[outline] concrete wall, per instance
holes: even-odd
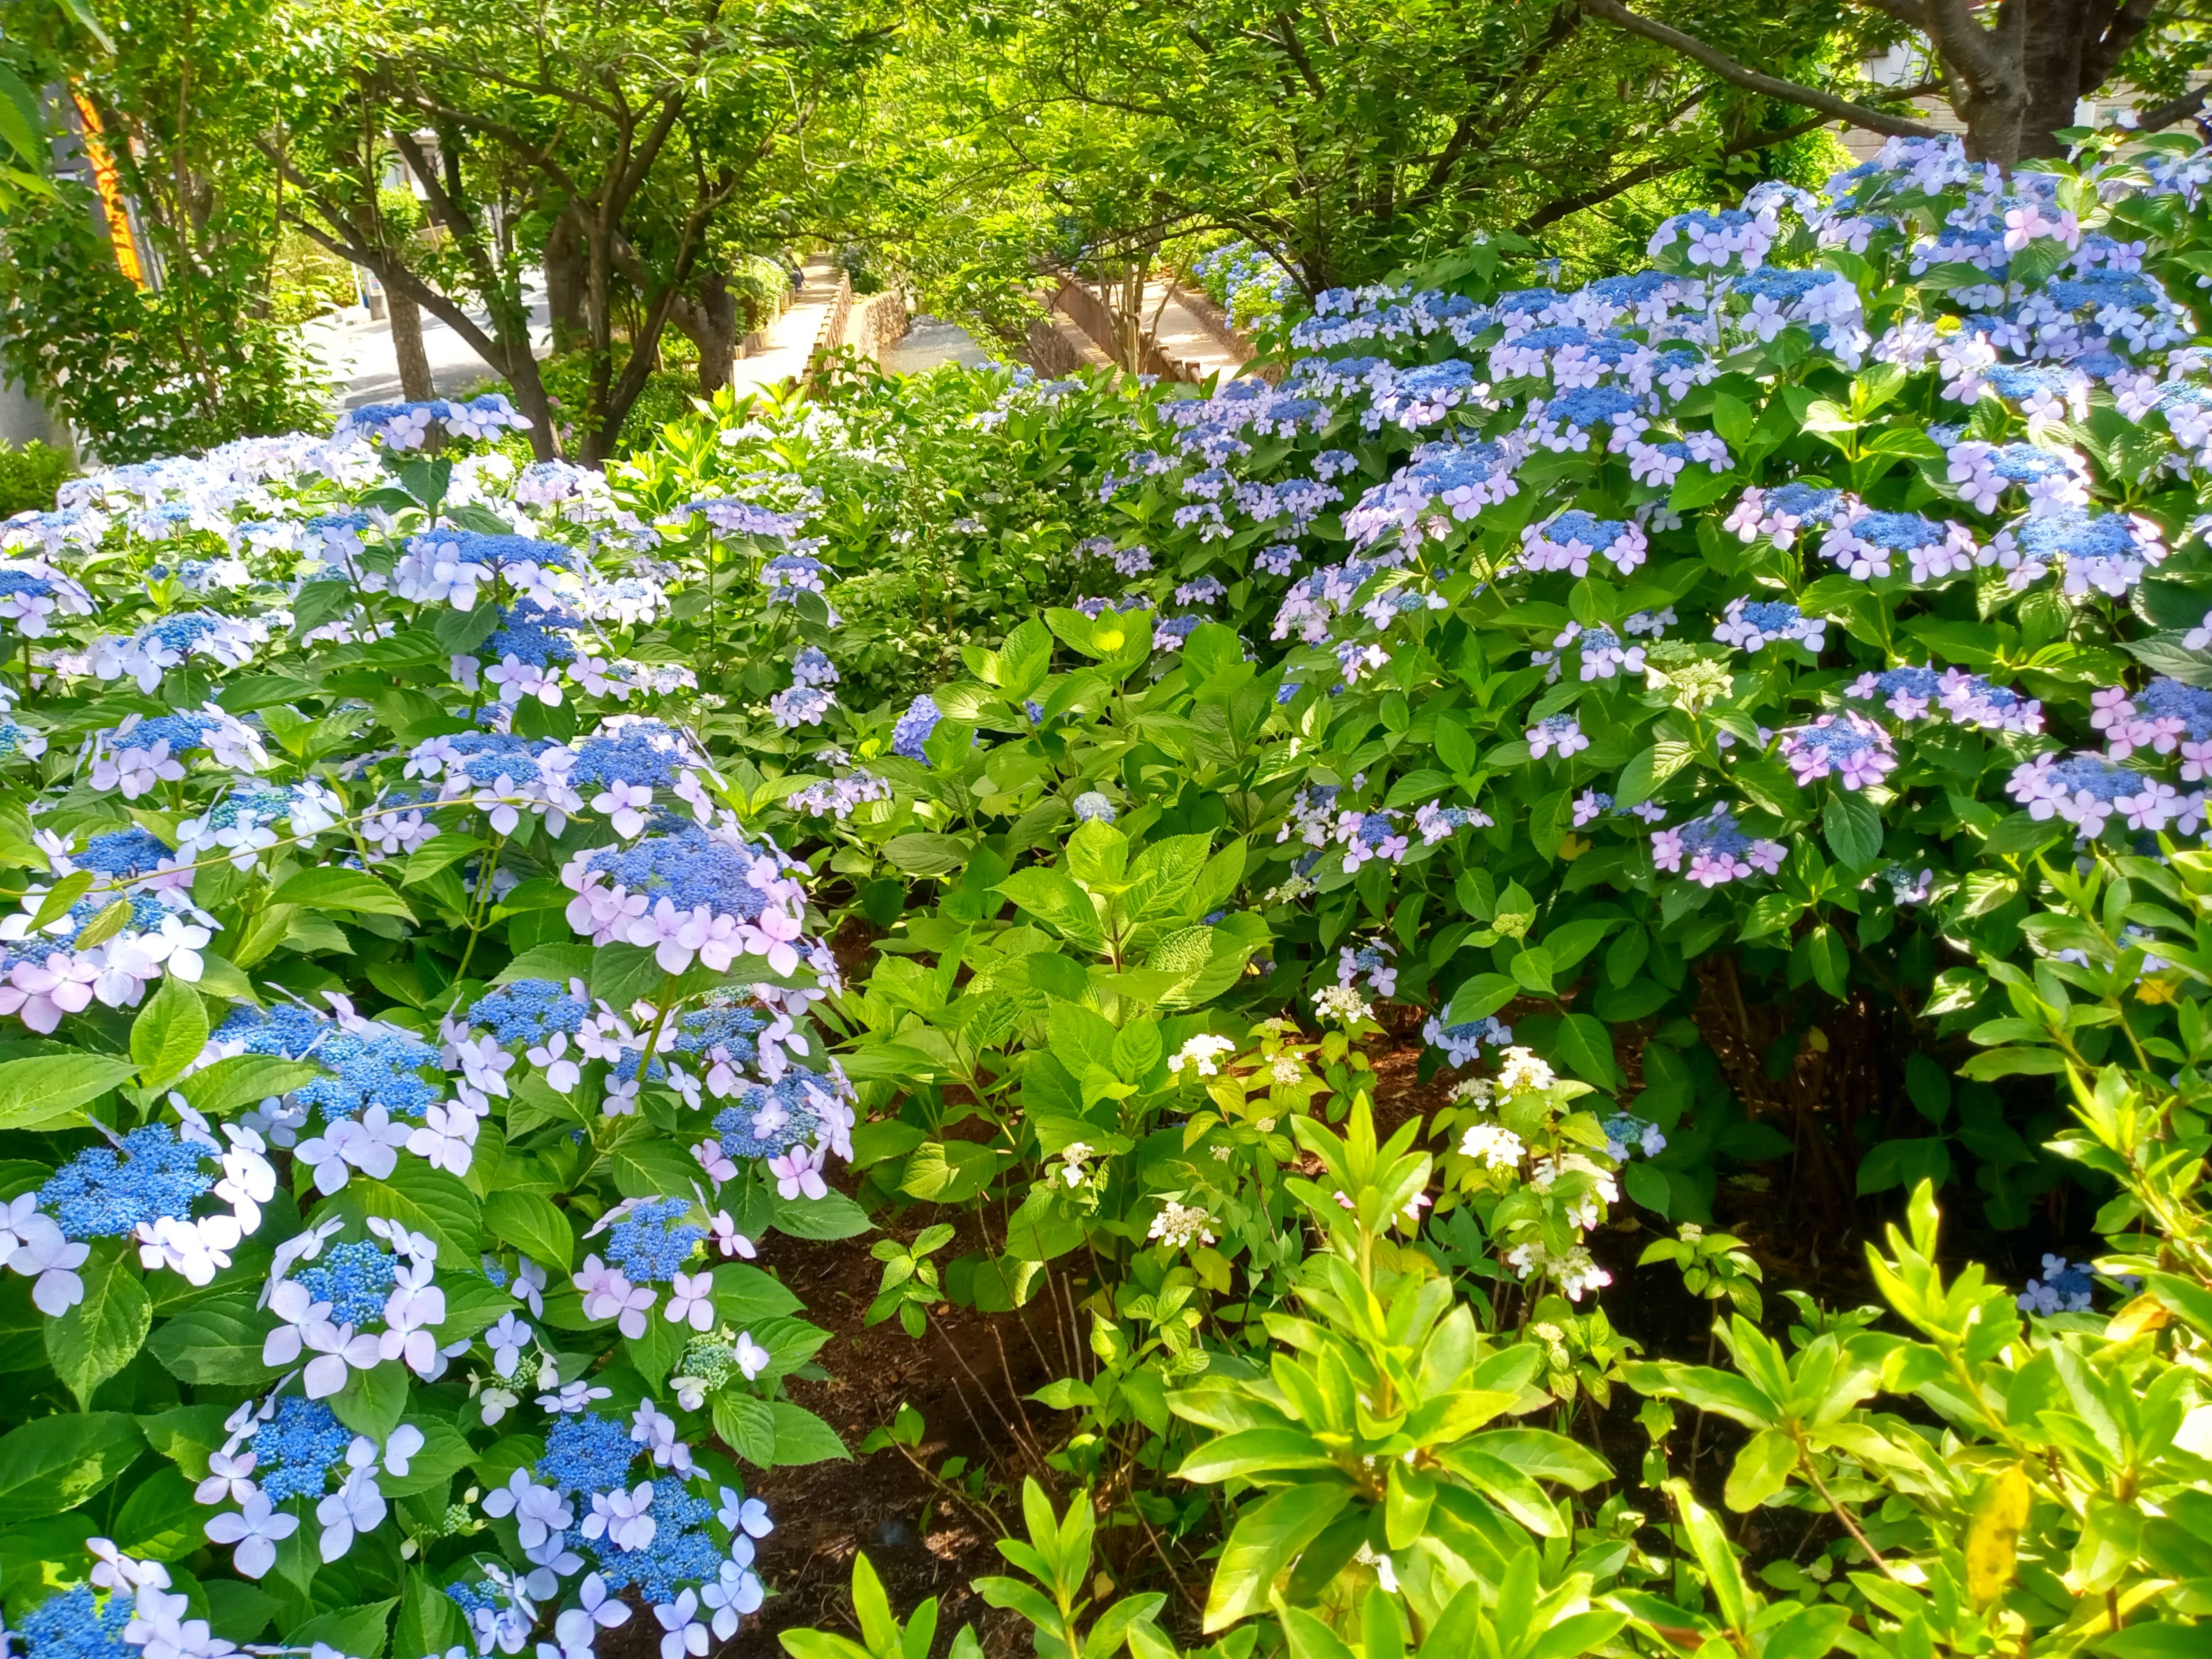
[[[69,435],[61,422],[55,421],[43,404],[12,382],[0,378],[0,439],[16,447],[36,440],[65,449],[71,448]]]

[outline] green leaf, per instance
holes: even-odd
[[[713,1268],[715,1308],[724,1322],[743,1327],[755,1322],[783,1316],[803,1310],[803,1304],[796,1295],[764,1269],[742,1263],[725,1263]]]
[[[821,1241],[833,1241],[855,1237],[872,1229],[864,1209],[844,1194],[831,1190],[819,1199],[778,1199],[773,1209],[773,1224],[777,1231],[796,1237]]]
[[[687,1193],[700,1176],[699,1166],[684,1151],[652,1132],[632,1134],[610,1146],[605,1157],[621,1195],[631,1198],[650,1198]]]
[[[914,831],[895,836],[884,844],[883,855],[894,867],[907,874],[920,877],[939,877],[964,866],[972,850],[967,844],[952,836],[933,832]]]
[[[726,1389],[714,1395],[710,1401],[716,1434],[744,1460],[762,1468],[773,1468],[776,1461],[777,1419],[769,1403],[752,1396]]]
[[[171,1374],[186,1383],[249,1387],[281,1374],[281,1369],[262,1364],[264,1318],[254,1313],[251,1296],[200,1304],[164,1322],[152,1334],[145,1345]]]
[[[209,1455],[226,1440],[226,1410],[222,1405],[208,1404],[177,1407],[138,1417],[139,1427],[155,1452],[174,1462],[194,1482],[207,1476]]]
[[[850,1454],[835,1431],[823,1419],[787,1400],[769,1402],[775,1425],[775,1465],[782,1467],[850,1459]]]
[[[1620,1078],[1614,1059],[1611,1036],[1603,1023],[1590,1015],[1576,1013],[1563,1017],[1552,1042],[1553,1057],[1564,1064],[1574,1075],[1609,1091],[1620,1088]]]
[[[420,884],[481,851],[484,843],[471,836],[441,834],[409,856],[403,866],[400,884],[403,888]]]
[[[415,919],[413,911],[388,885],[365,872],[332,866],[301,871],[284,881],[270,897],[272,904],[295,904],[313,909],[336,909],[366,915],[386,915],[410,921]]]
[[[1341,1511],[1353,1495],[1348,1483],[1325,1480],[1287,1488],[1244,1509],[1224,1546],[1204,1614],[1203,1631],[1210,1634],[1266,1609],[1278,1574],[1292,1563]]]
[[[468,1632],[459,1608],[445,1593],[437,1578],[420,1565],[404,1569],[397,1626],[392,1638],[394,1654],[400,1659],[422,1659],[422,1656],[440,1655],[464,1641]]]
[[[131,1057],[138,1069],[141,1087],[161,1088],[184,1071],[205,1047],[210,1027],[205,1005],[198,990],[173,975],[165,975],[133,1023],[131,1033]]]
[[[184,1079],[178,1086],[190,1104],[210,1118],[225,1117],[245,1105],[301,1088],[325,1074],[320,1065],[261,1054],[243,1054],[225,1059]]]
[[[1798,1459],[1797,1447],[1787,1432],[1779,1429],[1763,1429],[1752,1436],[1737,1455],[1726,1484],[1724,1497],[1729,1509],[1747,1513],[1783,1489]]]
[[[1875,1146],[1859,1163],[1856,1186],[1859,1195],[1868,1195],[1902,1186],[1910,1191],[1924,1180],[1940,1188],[1948,1182],[1952,1171],[1952,1162],[1945,1139],[1939,1137],[1887,1139]]]
[[[408,1396],[409,1372],[404,1364],[394,1359],[362,1370],[349,1370],[344,1387],[326,1401],[334,1415],[344,1425],[380,1443],[388,1437],[404,1415]]]
[[[146,1449],[135,1419],[125,1413],[100,1412],[46,1416],[0,1437],[0,1526],[12,1525],[71,1510],[97,1492]]]
[[[42,175],[49,161],[38,100],[14,70],[0,63],[0,137],[25,167]]]
[[[458,1178],[412,1158],[402,1158],[391,1177],[384,1181],[361,1179],[350,1182],[338,1195],[341,1199],[358,1188],[366,1213],[399,1222],[429,1237],[438,1246],[441,1262],[472,1263],[478,1255],[482,1220],[477,1200]]]
[[[49,1359],[57,1375],[76,1396],[81,1409],[88,1408],[94,1392],[137,1356],[151,1325],[151,1304],[140,1279],[134,1249],[121,1241],[102,1241],[96,1243],[78,1273],[83,1286],[83,1300],[46,1324],[46,1342]]]
[[[400,1604],[397,1597],[376,1602],[345,1607],[319,1614],[286,1632],[286,1645],[304,1648],[323,1642],[349,1659],[380,1659],[385,1650],[391,1613]]]
[[[1969,1080],[1986,1081],[2010,1075],[2056,1075],[2063,1073],[2068,1066],[2064,1056],[2054,1048],[2003,1047],[1975,1054],[1958,1066],[1956,1074]]]
[[[194,1498],[194,1483],[173,1464],[157,1469],[136,1485],[115,1516],[112,1536],[120,1551],[133,1557],[174,1563],[195,1553],[207,1543],[203,1528],[208,1513]]]
[[[531,979],[543,979],[564,986],[571,980],[588,980],[594,958],[598,953],[587,945],[554,944],[536,945],[522,952],[494,978],[494,984],[502,985]]]
[[[1831,797],[1822,815],[1824,837],[1837,858],[1850,869],[1862,872],[1870,868],[1881,854],[1882,827],[1878,810],[1862,793],[1838,789]]]
[[[1674,1499],[1693,1550],[1703,1567],[1725,1627],[1741,1635],[1747,1647],[1756,1602],[1743,1577],[1741,1565],[1734,1547],[1712,1515],[1697,1502],[1686,1480],[1668,1480],[1664,1488]]]
[[[0,1062],[0,1129],[68,1127],[82,1123],[77,1109],[133,1076],[138,1068],[130,1060],[112,1056],[79,1053],[37,1056]]]
[[[544,1195],[500,1189],[487,1195],[483,1206],[483,1226],[495,1236],[513,1244],[524,1255],[557,1274],[566,1274],[574,1261],[574,1229],[567,1215]]]

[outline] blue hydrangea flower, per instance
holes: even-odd
[[[674,732],[659,721],[637,721],[587,738],[577,746],[577,758],[569,775],[576,788],[588,792],[602,790],[615,783],[663,787],[673,787],[689,750]]]
[[[628,848],[603,848],[588,855],[585,867],[631,893],[643,893],[655,903],[666,896],[680,912],[704,906],[713,913],[754,921],[761,914],[769,896],[750,882],[756,855],[715,839],[696,826],[686,826],[672,833],[647,836]]]
[[[134,1659],[143,1649],[125,1647],[119,1638],[132,1617],[132,1603],[126,1595],[114,1595],[97,1602],[90,1588],[80,1586],[50,1595],[21,1620],[17,1633],[26,1644],[28,1659]]]
[[[332,1323],[359,1326],[381,1317],[396,1279],[395,1257],[368,1241],[331,1244],[316,1264],[298,1270],[293,1275],[317,1301],[331,1303]]]
[[[272,1419],[260,1425],[251,1443],[256,1458],[255,1474],[273,1504],[280,1505],[296,1497],[319,1498],[326,1491],[331,1473],[343,1468],[345,1454],[353,1438],[352,1431],[339,1423],[326,1403],[289,1395],[280,1401]]]
[[[584,1537],[580,1522],[568,1534],[570,1546],[593,1559],[611,1596],[633,1589],[650,1602],[672,1602],[683,1588],[715,1578],[724,1560],[724,1548],[704,1527],[714,1506],[690,1492],[682,1479],[664,1475],[653,1482],[653,1498],[647,1512],[655,1522],[652,1541],[641,1549],[620,1549],[607,1534],[595,1540]]]
[[[890,750],[895,755],[930,764],[922,747],[944,716],[933,699],[925,694],[915,696],[905,714],[895,725]]]
[[[681,1269],[706,1236],[706,1229],[684,1221],[691,1206],[681,1199],[639,1202],[608,1233],[607,1255],[634,1283],[667,1282]]]
[[[496,663],[514,655],[520,662],[540,667],[574,662],[578,652],[567,630],[583,626],[580,619],[562,611],[548,609],[532,600],[526,600],[501,611],[499,624],[477,649],[477,653]]]
[[[240,1042],[246,1052],[314,1060],[331,1073],[294,1090],[291,1098],[302,1106],[321,1109],[327,1121],[349,1115],[370,1104],[382,1105],[395,1115],[416,1116],[444,1097],[444,1089],[417,1074],[426,1069],[443,1076],[436,1049],[413,1035],[380,1024],[360,1034],[343,1030],[332,1018],[289,1003],[263,1011],[239,1006],[216,1032],[217,1042]]]
[[[186,1218],[195,1200],[212,1189],[216,1178],[200,1169],[205,1148],[180,1141],[170,1126],[149,1123],[124,1135],[120,1150],[99,1146],[78,1153],[40,1188],[39,1205],[54,1215],[64,1234],[72,1239],[123,1237],[163,1217]]]
[[[548,980],[526,979],[509,983],[474,1003],[466,1015],[470,1024],[489,1030],[501,1045],[542,1043],[554,1031],[574,1035],[592,1010],[588,1000],[572,994],[566,987]]]
[[[628,1484],[628,1470],[641,1448],[631,1439],[628,1425],[593,1412],[562,1416],[546,1433],[544,1451],[534,1466],[538,1478],[566,1492],[601,1492]]]

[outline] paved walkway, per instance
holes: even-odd
[[[1208,379],[1224,368],[1233,374],[1239,367],[1239,359],[1223,341],[1181,301],[1170,296],[1165,283],[1156,282],[1146,285],[1143,320],[1150,329],[1157,314],[1156,338],[1164,355],[1172,360],[1194,364],[1200,377]]]
[[[305,338],[325,365],[336,386],[335,406],[340,410],[401,399],[399,375],[388,321],[368,321],[356,310],[315,319],[304,326]],[[733,383],[739,391],[800,376],[836,296],[837,271],[826,259],[809,263],[794,304],[768,328],[769,349],[741,359],[734,364]],[[500,378],[449,325],[425,312],[422,319],[423,342],[437,394],[456,397]],[[542,284],[531,283],[523,294],[530,304],[533,348],[541,358],[550,350],[550,319]],[[473,321],[485,322],[482,313],[471,313]]]
[[[768,328],[769,349],[759,354],[741,358],[733,365],[732,386],[738,392],[803,377],[815,343],[829,316],[837,294],[837,268],[828,258],[816,258],[803,266],[803,283],[794,296],[794,303]]]
[[[336,385],[336,404],[340,410],[402,399],[398,370],[388,321],[370,321],[356,308],[349,308],[359,321],[348,321],[344,313],[313,319],[302,330],[307,341],[325,364]],[[458,396],[500,378],[448,325],[426,312],[422,318],[423,341],[435,391],[441,396]],[[526,284],[523,298],[530,303],[533,348],[541,357],[550,349],[550,321],[542,283]],[[471,319],[489,328],[484,314],[475,311]]]
[[[906,335],[885,351],[882,366],[887,373],[903,374],[921,373],[951,362],[974,368],[1000,360],[998,355],[978,344],[963,326],[924,313],[911,318]]]

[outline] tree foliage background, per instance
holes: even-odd
[[[1914,95],[1948,100],[1978,149],[2001,161],[2050,152],[2078,96],[2124,86],[2155,127],[2201,114],[2205,36],[2193,0],[2026,0],[1973,10],[1954,0],[978,0],[956,8],[876,1],[702,0],[647,3],[192,0],[0,0],[8,253],[0,283],[8,364],[111,459],[310,422],[323,393],[290,321],[325,300],[291,295],[315,246],[376,276],[404,313],[442,318],[534,417],[539,452],[605,459],[655,374],[683,361],[706,393],[727,382],[762,256],[856,243],[932,308],[1016,345],[1054,267],[1120,282],[1233,237],[1264,252],[1307,295],[1432,262],[1478,236],[1518,233],[1575,276],[1619,268],[1668,212],[1733,197],[1762,176],[1815,182],[1847,159],[1835,137],[1844,120],[1886,132],[1926,130]],[[142,290],[118,272],[88,191],[40,175],[72,91],[107,127],[158,280]],[[423,200],[415,217],[390,211],[403,171]]]

